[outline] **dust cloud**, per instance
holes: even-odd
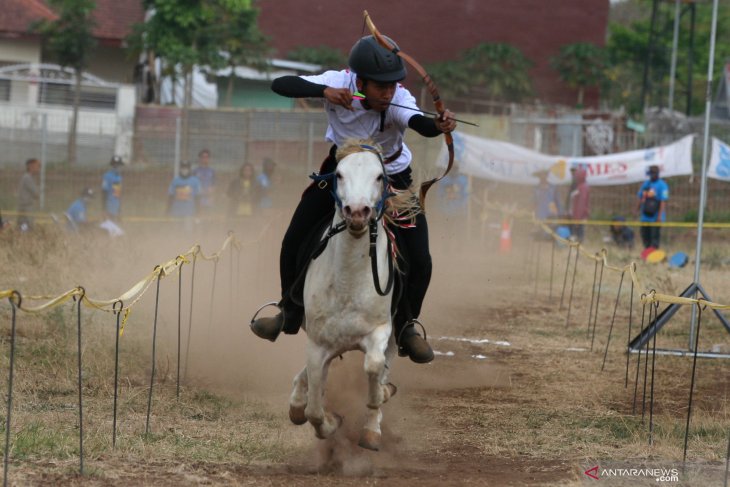
[[[47,260],[53,283],[29,280],[26,284],[64,289],[83,284],[89,295],[102,300],[119,295],[160,264],[188,250],[195,243],[200,243],[204,254],[209,255],[218,249],[231,229],[242,243],[240,252],[227,250],[217,262],[196,260],[192,313],[190,320],[192,263],[184,265],[180,282],[176,274],[161,279],[158,317],[159,380],[175,380],[179,327],[180,331],[181,369],[185,386],[206,388],[233,398],[252,399],[268,405],[273,410],[286,414],[292,379],[305,363],[305,334],[281,336],[275,344],[255,337],[248,328],[251,316],[262,303],[279,299],[278,258],[280,243],[290,216],[288,212],[273,212],[266,216],[234,224],[210,224],[189,234],[176,227],[128,226],[126,236],[113,240],[98,235],[86,238],[63,236],[64,244],[50,252],[59,252],[63,258]],[[431,365],[417,365],[396,356],[391,380],[398,386],[398,393],[383,409],[383,450],[376,454],[357,447],[366,408],[366,383],[361,353],[354,352],[333,361],[327,389],[327,405],[345,418],[342,428],[332,439],[321,441],[312,436],[312,448],[303,452],[301,460],[319,471],[335,472],[349,476],[371,475],[382,468],[397,468],[409,447],[425,440],[422,431],[433,427],[420,414],[423,406],[409,396],[410,390],[445,391],[479,387],[502,387],[508,374],[486,361],[456,362],[439,355]],[[431,236],[434,272],[422,316],[434,348],[444,347],[437,337],[465,333],[458,309],[466,302],[482,302],[513,277],[508,273],[485,267],[486,255],[496,250],[497,231],[470,231],[464,225],[440,224],[438,218],[431,218]],[[152,286],[131,315],[124,336],[141,344],[142,353],[150,352],[156,287]],[[483,273],[499,274],[500,278],[490,281]],[[491,282],[489,288],[473,284]],[[275,313],[274,307],[263,313]]]

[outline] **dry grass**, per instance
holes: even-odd
[[[543,247],[535,294],[535,254],[520,246],[509,256],[492,255],[488,248],[439,251],[439,236],[434,237],[436,272],[424,314],[432,324],[428,331],[436,348],[457,353],[420,369],[399,360],[395,373],[402,390],[384,414],[392,449],[373,460],[376,474],[365,477],[321,476],[295,468],[314,441],[310,429],[290,426],[286,417],[286,399],[294,358],[285,357],[292,342],[284,341],[268,348],[255,341],[247,345],[231,327],[217,340],[201,344],[204,362],[183,386],[179,401],[175,396],[175,286],[163,290],[164,311],[160,315],[160,341],[150,435],[144,433],[150,371],[151,299],[134,311],[122,343],[118,438],[116,450],[111,447],[113,352],[113,317],[84,310],[84,432],[88,482],[147,484],[236,484],[253,475],[251,483],[274,485],[359,485],[384,477],[395,485],[491,482],[495,485],[579,485],[582,471],[596,463],[671,466],[682,460],[691,360],[685,357],[656,356],[653,444],[649,446],[648,403],[642,420],[643,362],[639,374],[637,413],[631,414],[637,356],[632,354],[628,388],[624,388],[629,284],[625,279],[604,372],[601,366],[620,276],[604,274],[593,352],[587,327],[593,266],[580,260],[569,326],[565,323],[568,294],[559,310],[566,250],[556,252],[552,299],[548,299],[549,246]],[[70,303],[41,316],[20,315],[14,404],[11,478],[20,484],[77,483],[78,441],[75,310]],[[10,252],[0,257],[5,288],[18,282],[35,292],[59,291],[69,282],[85,284],[107,298],[150,271],[153,265],[187,248],[177,240],[149,248],[147,238],[123,242],[78,241],[50,232],[33,241],[0,235]],[[697,470],[685,485],[709,485],[716,480],[727,446],[730,380],[727,360],[699,360],[688,457]],[[639,268],[648,285],[676,295],[692,280],[691,268],[674,271],[659,266]],[[689,313],[684,309],[658,334],[658,348],[687,347]],[[715,319],[705,314],[699,348],[728,350],[728,334]],[[730,302],[722,267],[703,270],[703,283],[716,301]],[[206,273],[200,268],[200,299],[196,305],[197,321],[208,319]],[[507,340],[511,346],[435,340],[440,335]],[[1,306],[0,321],[4,354],[8,350],[9,310]],[[241,297],[245,310],[262,298],[255,281]],[[641,309],[635,299],[633,336],[637,333]],[[629,262],[631,255],[610,256],[610,262]],[[0,378],[7,375],[7,359],[0,366]],[[469,357],[477,353],[488,356],[482,363]],[[265,257],[251,253],[252,263]]]

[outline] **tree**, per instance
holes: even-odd
[[[651,8],[644,0],[627,0],[611,6],[613,22],[609,24],[608,37],[606,47],[611,65],[609,75],[612,81],[603,95],[611,107],[625,106],[631,114],[637,112],[641,106],[640,95],[642,91],[643,73],[649,41]],[[711,2],[697,2],[692,5],[683,6],[678,41],[678,55],[674,107],[686,105],[686,97],[691,87],[693,95],[688,111],[698,113],[703,107],[707,69],[712,7]],[[654,46],[649,67],[649,87],[646,106],[665,106],[667,102],[673,34],[674,2],[659,2],[654,37]],[[714,72],[717,80],[722,74],[722,66],[730,54],[730,10],[721,8],[718,12],[717,40]],[[691,7],[696,9],[694,48],[691,69],[689,62]],[[692,75],[692,86],[688,85],[690,71]]]
[[[218,38],[220,49],[208,63],[212,68],[226,66],[231,69],[226,92],[226,106],[232,106],[232,97],[235,74],[235,68],[239,66],[250,66],[262,71],[269,68],[267,57],[270,51],[268,38],[258,29],[257,23],[258,11],[247,7],[242,9],[240,4],[237,8],[216,8],[216,20],[213,26],[215,30],[212,35]]]
[[[551,65],[558,73],[561,79],[571,87],[578,90],[576,107],[583,108],[584,92],[586,88],[600,85],[605,79],[606,75],[607,61],[605,49],[590,43],[581,42],[564,45],[560,50],[558,55],[551,58]]]
[[[92,15],[96,5],[94,0],[47,0],[50,5],[58,15],[57,19],[50,21],[44,20],[34,24],[30,27],[43,36],[44,47],[52,59],[62,66],[72,68],[74,72],[73,111],[69,132],[67,150],[68,164],[75,164],[77,160],[77,151],[76,140],[82,76],[83,72],[88,65],[89,58],[96,44],[93,34],[94,22]]]
[[[263,46],[263,38],[256,28],[257,11],[251,5],[251,0],[143,0],[144,5],[152,14],[145,23],[135,25],[129,44],[134,50],[153,52],[155,56],[163,59],[169,74],[174,77],[178,75],[178,69],[186,81],[182,115],[183,132],[182,145],[182,158],[188,158],[188,114],[192,96],[192,72],[195,65],[217,68],[227,65],[235,66],[257,54],[255,46]],[[230,53],[223,52],[226,48],[231,49]]]
[[[291,60],[309,63],[319,65],[326,70],[333,69],[340,69],[347,64],[347,58],[340,50],[327,46],[310,47],[301,46],[288,52],[286,58]]]
[[[526,58],[519,48],[505,43],[482,43],[474,47],[464,51],[456,61],[447,61],[433,64],[429,66],[429,71],[446,93],[459,96],[467,95],[485,97],[491,101],[520,102],[534,93],[529,72],[532,62]]]

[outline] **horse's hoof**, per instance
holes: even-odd
[[[338,414],[334,412],[327,413],[330,417],[329,426],[327,420],[317,425],[313,423],[315,430],[315,434],[317,438],[322,439],[326,439],[336,432],[341,425],[343,421],[343,417]]]
[[[384,385],[384,398],[383,402],[385,403],[397,393],[397,388],[393,383],[389,383]]]
[[[374,451],[379,451],[381,442],[381,434],[376,432],[369,429],[363,429],[360,438],[358,445],[362,448],[368,449]]]
[[[296,425],[302,425],[306,423],[307,419],[305,413],[305,407],[300,407],[290,406],[289,413],[289,417],[292,423]]]

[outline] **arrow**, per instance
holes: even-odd
[[[425,114],[435,116],[440,116],[436,113],[430,112],[411,107],[405,106],[398,104],[390,102],[389,105],[397,107],[415,111],[419,111]],[[353,99],[359,100],[361,101],[366,100],[366,96],[358,91],[353,94]],[[448,117],[448,119],[474,126],[479,128],[479,125],[475,123],[462,120],[454,118]]]

